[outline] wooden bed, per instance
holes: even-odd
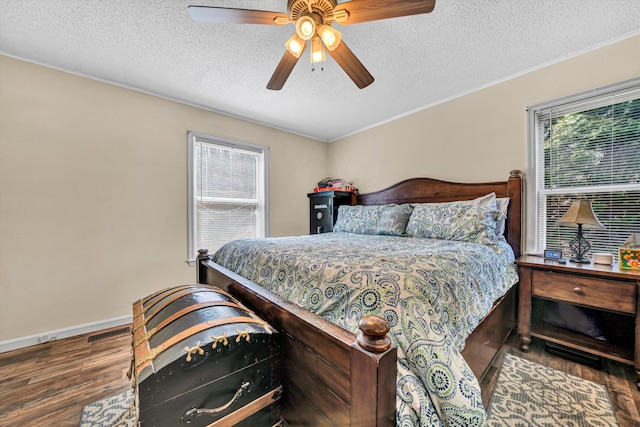
[[[395,426],[396,384],[396,349],[388,346],[386,321],[369,315],[361,320],[361,333],[357,336],[286,300],[211,261],[207,250],[200,250],[196,281],[221,287],[236,297],[282,333],[284,358],[282,365],[283,395],[281,413],[289,425],[336,426]],[[357,204],[367,205],[440,202],[471,199],[495,192],[498,197],[510,197],[505,232],[505,236],[518,258],[521,251],[521,227],[523,179],[520,171],[511,171],[507,181],[484,183],[455,183],[425,178],[408,179],[378,192],[357,195]],[[480,381],[504,341],[515,325],[515,286],[500,300],[467,339],[462,355]]]

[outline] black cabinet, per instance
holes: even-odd
[[[308,195],[310,202],[310,234],[318,234],[333,231],[333,226],[337,219],[339,205],[345,205],[355,204],[355,193],[351,192],[333,191],[326,191],[310,193]]]

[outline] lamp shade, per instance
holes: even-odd
[[[317,63],[322,62],[326,60],[326,55],[325,55],[321,39],[316,35],[311,41],[311,63]]]
[[[318,34],[319,34],[325,46],[331,51],[335,50],[341,41],[341,33],[337,30],[330,26],[325,24],[323,24],[318,30]]]
[[[574,200],[571,206],[558,222],[559,225],[572,226],[576,227],[581,224],[584,228],[597,229],[603,229],[605,228],[596,217],[593,211],[590,200],[580,199],[578,200]]]
[[[289,52],[297,58],[299,58],[302,53],[306,47],[306,42],[295,33],[294,33],[290,39],[285,43],[285,46]]]

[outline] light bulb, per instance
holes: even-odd
[[[309,16],[304,16],[299,18],[296,24],[296,31],[299,37],[305,40],[309,40],[315,35],[316,29],[316,24],[313,18]]]
[[[301,25],[301,33],[306,37],[310,37],[313,35],[313,31],[314,27],[312,23],[308,21],[304,21]]]

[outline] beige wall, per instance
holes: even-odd
[[[195,271],[185,263],[187,253],[187,131],[192,130],[270,147],[270,229],[273,236],[304,234],[308,232],[308,201],[306,194],[320,178],[326,175],[328,145],[295,135],[6,57],[0,55],[0,342],[130,315],[132,302],[158,289],[195,281]]]
[[[526,106],[640,76],[640,35],[633,37],[563,61],[435,106],[332,143],[329,152],[329,175],[351,179],[362,192],[376,191],[408,177],[423,176],[453,181],[484,181],[505,180],[512,169],[526,169]]]
[[[640,36],[635,36],[433,107],[343,139],[329,145],[243,121],[0,56],[0,341],[116,318],[130,314],[130,302],[161,287],[194,281],[195,272],[186,265],[186,131],[193,130],[270,147],[271,236],[305,234],[308,230],[308,202],[306,194],[323,175],[351,178],[361,191],[374,191],[411,176],[426,176],[455,181],[503,180],[511,169],[525,169],[526,105],[640,76]]]

